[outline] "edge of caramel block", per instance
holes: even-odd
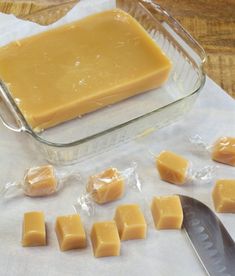
[[[151,203],[151,207],[149,208],[151,208],[151,212],[155,228],[157,229],[158,219],[159,221],[159,215],[158,210],[157,213],[158,213],[157,216],[157,218],[154,214],[156,207],[156,202],[157,196],[154,196]]]

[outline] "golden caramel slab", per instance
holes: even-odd
[[[159,87],[167,80],[171,66],[171,62],[137,21],[125,12],[118,9],[114,9],[90,16],[78,21],[10,44],[0,48],[0,77],[7,85],[16,103],[32,128],[39,130],[51,127],[63,122],[120,101],[153,88]]]

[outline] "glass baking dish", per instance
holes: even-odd
[[[8,42],[64,24],[94,13],[117,7],[129,13],[142,25],[152,38],[172,61],[173,67],[168,81],[162,87],[131,98],[116,104],[106,107],[94,112],[59,125],[36,134],[28,124],[2,81],[0,83],[1,111],[0,117],[3,124],[12,131],[25,133],[37,150],[42,152],[48,161],[55,164],[71,164],[93,155],[100,153],[138,136],[144,135],[151,130],[160,128],[174,121],[189,111],[205,81],[205,76],[203,68],[206,58],[204,50],[191,36],[169,13],[151,0],[102,0],[98,1],[92,0],[83,0],[78,3],[65,17],[49,27],[39,26],[30,22],[22,23],[30,33],[19,31],[17,24],[11,24],[5,33],[0,31],[2,37]]]

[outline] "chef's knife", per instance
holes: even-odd
[[[185,196],[180,195],[184,215],[183,226],[190,241],[197,255],[208,275],[215,276],[235,276],[235,244],[233,240],[221,222],[211,209],[201,202],[195,199]]]

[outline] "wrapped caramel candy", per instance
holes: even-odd
[[[98,205],[99,206],[119,200],[123,198],[126,193],[133,191],[137,191],[137,194],[141,192],[142,188],[141,186],[141,182],[137,173],[137,165],[134,161],[130,167],[120,171],[116,168],[112,167],[106,169],[98,173],[91,175],[88,179],[86,190],[77,199],[77,201],[74,205],[75,210],[79,213],[85,213],[86,216],[91,216],[95,214],[97,209],[99,209]]]
[[[194,146],[196,149],[198,153],[203,153],[211,157],[212,160],[221,163],[232,166],[235,166],[235,137],[228,136],[224,136],[220,137],[211,145],[209,144],[205,141],[203,139],[200,135],[195,135],[191,137],[190,136],[189,140]]]
[[[124,178],[116,168],[110,168],[96,175],[90,176],[87,187],[87,192],[90,193],[94,201],[99,204],[103,204],[112,201],[116,200],[122,197],[124,193],[125,187]]]
[[[31,197],[37,197],[48,196],[55,193],[63,187],[69,180],[74,179],[79,182],[80,178],[79,173],[68,167],[64,168],[55,168],[51,165],[43,165],[39,166],[28,168],[25,173],[22,181],[10,182],[5,185],[0,192],[4,196],[2,197],[8,198],[13,197],[18,194],[24,194]]]
[[[155,157],[156,167],[160,177],[162,180],[172,184],[181,185],[197,182],[198,183],[207,183],[211,181],[215,176],[217,167],[209,165],[203,167],[199,169],[195,169],[192,163],[183,157],[171,151],[162,151],[159,155]]]

